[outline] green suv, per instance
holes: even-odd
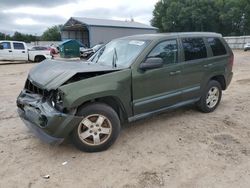
[[[86,62],[65,62],[53,60],[46,60],[34,67],[30,72],[24,88],[17,99],[18,112],[25,124],[33,129],[43,139],[50,142],[60,142],[69,135],[74,145],[82,151],[95,152],[105,150],[113,144],[118,137],[122,124],[150,116],[168,110],[190,104],[196,104],[201,111],[206,113],[214,111],[220,102],[222,94],[222,90],[226,90],[232,79],[232,69],[234,57],[232,52],[220,34],[214,33],[194,32],[196,33],[178,33],[143,35],[136,35],[113,40],[99,50]]]

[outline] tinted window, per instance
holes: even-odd
[[[210,46],[212,50],[214,56],[216,56],[223,55],[227,53],[225,48],[221,41],[219,40],[221,39],[215,38],[209,38],[207,39]]]
[[[198,59],[205,58],[207,57],[207,53],[205,44],[202,38],[184,38],[183,40],[182,38],[183,50],[184,48],[185,61],[193,60]]]
[[[175,40],[169,40],[160,43],[152,50],[148,56],[149,57],[157,57],[162,58],[165,64],[167,64],[176,63],[177,61],[177,45],[177,41]]]
[[[3,47],[3,49],[11,49],[10,42],[4,42],[0,43]]]
[[[21,50],[25,49],[24,44],[22,43],[13,43],[14,49],[18,49],[19,50],[20,49]]]

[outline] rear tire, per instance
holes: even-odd
[[[222,94],[222,90],[221,86],[219,82],[214,80],[210,80],[208,84],[202,95],[200,99],[197,103],[197,106],[199,110],[205,113],[213,112],[217,107],[219,104],[221,100]]]
[[[78,115],[83,117],[82,121],[74,128],[71,137],[73,143],[79,150],[87,152],[99,152],[107,149],[114,143],[118,136],[120,131],[120,121],[118,116],[116,112],[109,106],[105,104],[101,103],[95,103],[82,107],[79,111]]]

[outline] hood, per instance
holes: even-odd
[[[68,80],[75,75],[79,73],[95,73],[108,71],[107,72],[115,71],[119,70],[119,69],[108,66],[101,65],[96,63],[96,64],[80,61],[72,61],[66,62],[64,61],[46,60],[33,67],[29,73],[29,80],[34,83],[41,88],[48,90],[55,89],[56,89]]]

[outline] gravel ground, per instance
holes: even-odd
[[[185,188],[202,187],[219,187],[236,188],[250,186],[250,76],[250,52],[235,51],[234,77],[228,90],[224,92],[221,104],[215,112],[208,114],[199,113],[193,106],[183,108],[148,119],[136,122],[124,127],[117,141],[109,150],[99,153],[83,153],[74,148],[70,143],[66,142],[59,146],[54,146],[43,143],[28,130],[17,116],[15,102],[16,98],[23,86],[29,70],[35,64],[0,65],[0,104],[0,187],[6,188],[11,187],[65,187],[112,188],[121,187],[125,188],[150,187],[181,187]],[[48,180],[42,177],[49,174]]]

